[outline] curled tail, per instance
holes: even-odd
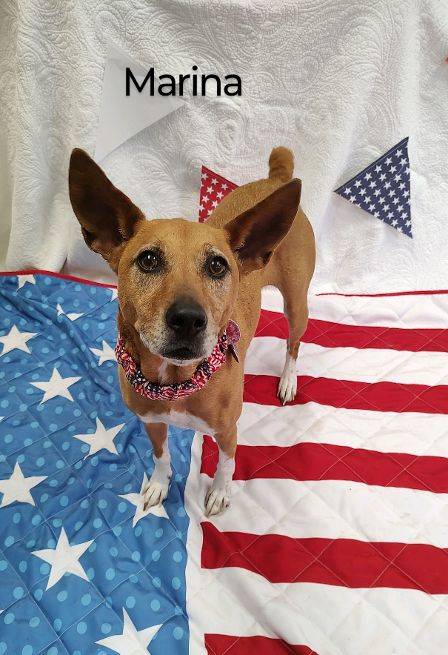
[[[294,157],[292,152],[287,148],[281,146],[273,149],[269,159],[269,179],[278,180],[285,183],[292,179],[294,167]]]

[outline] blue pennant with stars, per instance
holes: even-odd
[[[124,406],[118,386],[115,357],[117,290],[38,273],[0,276],[0,655],[72,655],[187,654],[189,634],[185,589],[186,537],[189,521],[184,505],[184,488],[189,469],[192,432],[170,427],[173,476],[168,497],[160,507],[144,508],[141,492],[153,468],[151,446],[141,422]]]
[[[406,137],[387,152],[347,182],[334,191],[336,193],[402,233],[412,238],[410,194],[410,175],[408,149],[408,137]]]

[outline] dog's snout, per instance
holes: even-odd
[[[207,324],[207,316],[203,308],[196,302],[192,300],[176,300],[169,308],[166,313],[166,322],[168,326],[180,336],[187,338],[193,337],[204,331]]]

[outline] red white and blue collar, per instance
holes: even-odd
[[[234,321],[230,320],[224,332],[219,339],[210,356],[198,365],[192,377],[184,382],[169,384],[161,384],[148,380],[143,374],[139,365],[126,349],[123,337],[119,334],[115,350],[118,363],[122,366],[126,377],[132,386],[135,392],[151,400],[173,401],[190,395],[203,388],[212,376],[226,361],[227,351],[238,361],[235,344],[240,340],[240,331],[238,326]]]

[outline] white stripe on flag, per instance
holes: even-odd
[[[248,636],[256,634],[281,637],[289,644],[304,643],[321,655],[364,655],[377,653],[383,655],[445,655],[448,618],[448,599],[446,595],[432,596],[419,591],[386,588],[356,589],[309,583],[273,584],[256,574],[237,568],[209,570],[203,593],[196,597],[194,616],[190,616],[192,622],[199,621],[203,632]]]
[[[238,422],[238,443],[245,445],[264,445],[287,446],[300,442],[323,443],[374,450],[379,452],[404,453],[448,457],[447,422],[446,415],[439,414],[382,412],[329,407],[312,402],[302,405],[278,407],[245,402],[242,414]]]
[[[323,320],[354,325],[364,325],[409,328],[439,328],[446,329],[447,325],[448,305],[448,294],[435,294],[406,295],[370,297],[366,296],[358,297],[354,296],[326,295],[321,296],[310,294],[309,299],[309,310],[310,316]],[[262,307],[272,311],[283,312],[283,300],[279,291],[269,286],[262,291]]]
[[[370,383],[381,381],[428,385],[432,386],[448,383],[448,353],[434,352],[414,352],[383,349],[360,349],[344,347],[328,348],[310,343],[302,343],[300,346],[296,374],[347,380],[355,380]],[[281,375],[284,363],[286,350],[286,341],[273,337],[255,337],[249,346],[244,373],[258,375]]]
[[[430,544],[442,548],[448,548],[448,531],[446,524],[448,513],[448,494],[437,494],[420,490],[373,486],[351,481],[328,480],[300,482],[282,479],[255,479],[247,481],[233,481],[231,506],[225,514],[209,519],[220,531],[242,531],[255,534],[273,533],[295,538],[310,538],[314,537],[354,539],[364,541],[375,541]],[[199,495],[203,497],[211,479],[203,474]]]

